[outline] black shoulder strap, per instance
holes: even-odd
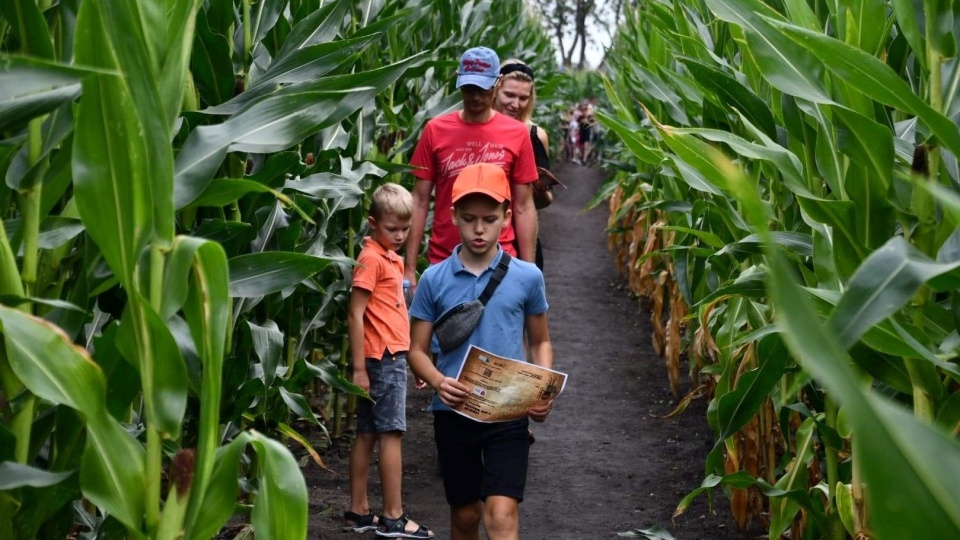
[[[498,264],[489,282],[479,297],[480,302],[485,306],[507,273],[511,257],[506,251],[504,251]]]

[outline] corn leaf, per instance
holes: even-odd
[[[613,117],[597,110],[596,115],[602,125],[607,128],[614,131],[633,153],[636,158],[642,162],[652,165],[659,165],[664,159],[663,155],[658,149],[650,147],[643,139],[635,128],[631,128]]]
[[[70,66],[40,59],[5,55],[0,55],[0,129],[5,130],[25,124],[27,120],[52,111],[64,104],[72,101],[81,94],[81,83],[86,77],[103,75],[105,71],[90,67]]]
[[[307,530],[307,492],[304,479],[295,460],[285,446],[254,431],[251,435],[250,445],[256,450],[260,467],[259,476],[260,483],[258,493],[251,516],[251,521],[257,533],[257,538],[272,539],[305,538]]]
[[[326,267],[337,259],[287,252],[266,252],[243,255],[230,259],[230,295],[234,297],[254,297],[267,295],[298,284]]]
[[[720,428],[718,445],[737,432],[753,418],[783,376],[788,357],[781,340],[771,336],[757,342],[757,356],[760,364],[758,368],[744,373],[738,378],[736,388],[720,397],[717,404],[717,416]]]
[[[757,0],[707,0],[708,7],[719,19],[736,25],[742,28],[746,36],[749,50],[764,78],[774,87],[786,93],[817,103],[833,103],[823,85],[823,66],[811,53],[799,48],[771,25],[771,20],[782,20],[781,16],[769,6]]]
[[[221,246],[213,242],[189,237],[179,237],[175,241],[173,259],[178,261],[176,272],[181,272],[184,267],[189,267],[188,294],[179,297],[194,344],[199,353],[203,371],[201,386],[200,412],[196,467],[194,477],[195,494],[190,500],[185,527],[189,531],[206,521],[207,495],[213,489],[210,484],[225,481],[215,478],[217,448],[220,441],[220,409],[222,390],[223,359],[230,322],[231,302],[228,291],[228,269],[226,255]],[[236,470],[234,465],[232,485],[236,488],[235,476]],[[218,501],[208,502],[215,506]]]
[[[279,85],[291,85],[315,80],[325,75],[354,58],[356,53],[362,51],[374,41],[374,37],[343,40],[317,44],[293,51],[286,56],[275,60],[254,84],[238,95],[221,105],[205,109],[203,113],[219,115],[231,115],[236,113],[246,105],[276,91]]]
[[[730,75],[717,68],[687,57],[678,58],[703,88],[716,95],[718,102],[722,107],[735,109],[746,117],[769,137],[776,138],[776,129],[773,116],[768,106],[749,89]]]
[[[76,471],[51,472],[26,465],[7,461],[0,463],[0,491],[5,491],[27,486],[37,488],[55,485],[69,478]]]
[[[322,129],[335,125],[360,108],[403,74],[415,57],[411,57],[380,69],[343,78],[328,78],[283,89],[262,100],[252,103],[222,124],[198,127],[191,133],[177,157],[176,164],[176,207],[180,208],[191,202],[203,191],[229,150],[264,153],[284,150]]]
[[[44,321],[0,305],[0,319],[8,359],[14,372],[27,388],[36,395],[51,402],[65,405],[79,412],[86,419],[88,436],[81,464],[80,479],[84,495],[132,529],[138,530],[144,509],[143,490],[128,488],[143,485],[144,449],[106,411],[105,399],[106,390],[103,374],[84,349],[77,347],[57,328]]]
[[[918,116],[942,142],[947,147],[955,154],[960,154],[960,128],[930,106],[914,93],[898,74],[882,61],[856,48],[829,37],[790,25],[771,21],[783,34],[814,55],[832,72],[842,80],[857,81],[857,89],[869,97],[881,103]]]
[[[196,497],[192,502],[185,525],[185,538],[213,538],[234,513],[239,492],[239,484],[237,480],[240,460],[245,449],[248,435],[242,432],[231,443],[212,449],[216,455],[210,461],[206,484],[196,484],[196,489],[201,490],[202,497]],[[201,513],[200,504],[201,500],[203,504]]]
[[[936,537],[946,538],[960,535],[960,495],[954,488],[960,481],[960,445],[935,428],[922,422],[884,399],[864,392],[849,366],[838,338],[820,326],[808,300],[791,280],[792,271],[778,254],[772,252],[771,293],[777,306],[789,305],[790,309],[779,309],[777,318],[792,353],[814,377],[831,391],[848,409],[850,421],[854,428],[854,450],[860,458],[864,481],[871,487],[867,493],[873,509],[872,528],[880,538],[904,538],[913,535],[912,531],[923,530]]]
[[[315,11],[294,26],[275,58],[282,58],[296,50],[304,48],[314,44],[329,42],[337,35],[346,14],[352,3],[346,0],[335,0],[323,5],[319,10]]]
[[[73,171],[76,202],[88,234],[100,249],[106,261],[126,289],[136,291],[134,266],[153,229],[150,180],[153,164],[141,134],[145,127],[139,123],[131,89],[122,76],[88,78],[83,84],[85,95],[77,113]],[[84,2],[78,15],[76,53],[78,61],[122,72],[115,53],[115,44],[109,40],[110,33],[100,13],[101,3]],[[156,98],[156,88],[151,88],[152,92]],[[154,104],[159,107],[158,97]]]
[[[275,322],[267,320],[263,326],[248,321],[247,325],[250,331],[255,353],[262,367],[262,376],[265,391],[272,387],[277,375],[277,368],[280,363],[283,346],[284,336]]]
[[[830,326],[836,331],[839,342],[844,348],[848,348],[860,338],[867,329],[897,312],[912,298],[923,284],[939,276],[953,272],[960,267],[960,262],[945,264],[937,263],[925,257],[901,237],[893,237],[882,247],[868,257],[850,280],[836,310],[830,320]]]
[[[124,356],[138,367],[143,385],[144,402],[148,418],[153,428],[174,438],[179,438],[181,425],[186,408],[187,394],[187,377],[185,364],[179,348],[167,325],[145,299],[133,293],[138,302],[129,304],[122,320],[117,344]]]
[[[0,4],[0,13],[9,24],[13,35],[20,42],[22,52],[31,56],[52,60],[54,56],[53,42],[43,14],[35,0],[9,0]]]

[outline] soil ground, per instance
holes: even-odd
[[[568,164],[555,171],[570,189],[557,191],[555,204],[540,213],[541,240],[545,251],[550,330],[555,352],[555,369],[569,374],[566,388],[545,424],[531,424],[537,441],[532,447],[525,500],[521,505],[521,538],[535,540],[617,538],[615,533],[661,526],[678,540],[747,538],[734,525],[726,498],[716,490],[712,512],[702,495],[684,515],[670,519],[679,501],[702,482],[704,459],[715,441],[705,419],[706,401],[696,399],[684,413],[673,419],[661,418],[676,407],[662,361],[652,352],[649,316],[628,293],[613,264],[604,231],[608,214],[605,205],[585,213],[584,208],[604,180],[599,169]],[[404,507],[413,519],[434,529],[437,539],[449,539],[449,516],[437,470],[431,414],[424,411],[430,393],[411,389],[408,395],[408,431],[404,438]],[[342,512],[349,506],[347,447],[323,456],[332,473],[309,465],[305,469],[311,500],[310,538],[355,538],[354,533],[341,532]],[[370,498],[376,512],[380,499],[376,467],[371,468]]]

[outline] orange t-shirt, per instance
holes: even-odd
[[[395,252],[387,250],[370,237],[365,237],[364,246],[358,257],[358,265],[354,270],[352,285],[370,292],[371,294],[366,307],[363,320],[364,332],[364,357],[380,360],[386,351],[391,354],[408,351],[410,342],[410,324],[402,288],[404,264],[403,259]]]

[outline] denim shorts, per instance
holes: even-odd
[[[385,353],[381,360],[366,358],[366,368],[370,384],[370,395],[374,402],[364,399],[358,400],[356,425],[356,433],[379,433],[395,431],[406,432],[405,412],[406,404],[407,372],[406,351],[393,354]]]

